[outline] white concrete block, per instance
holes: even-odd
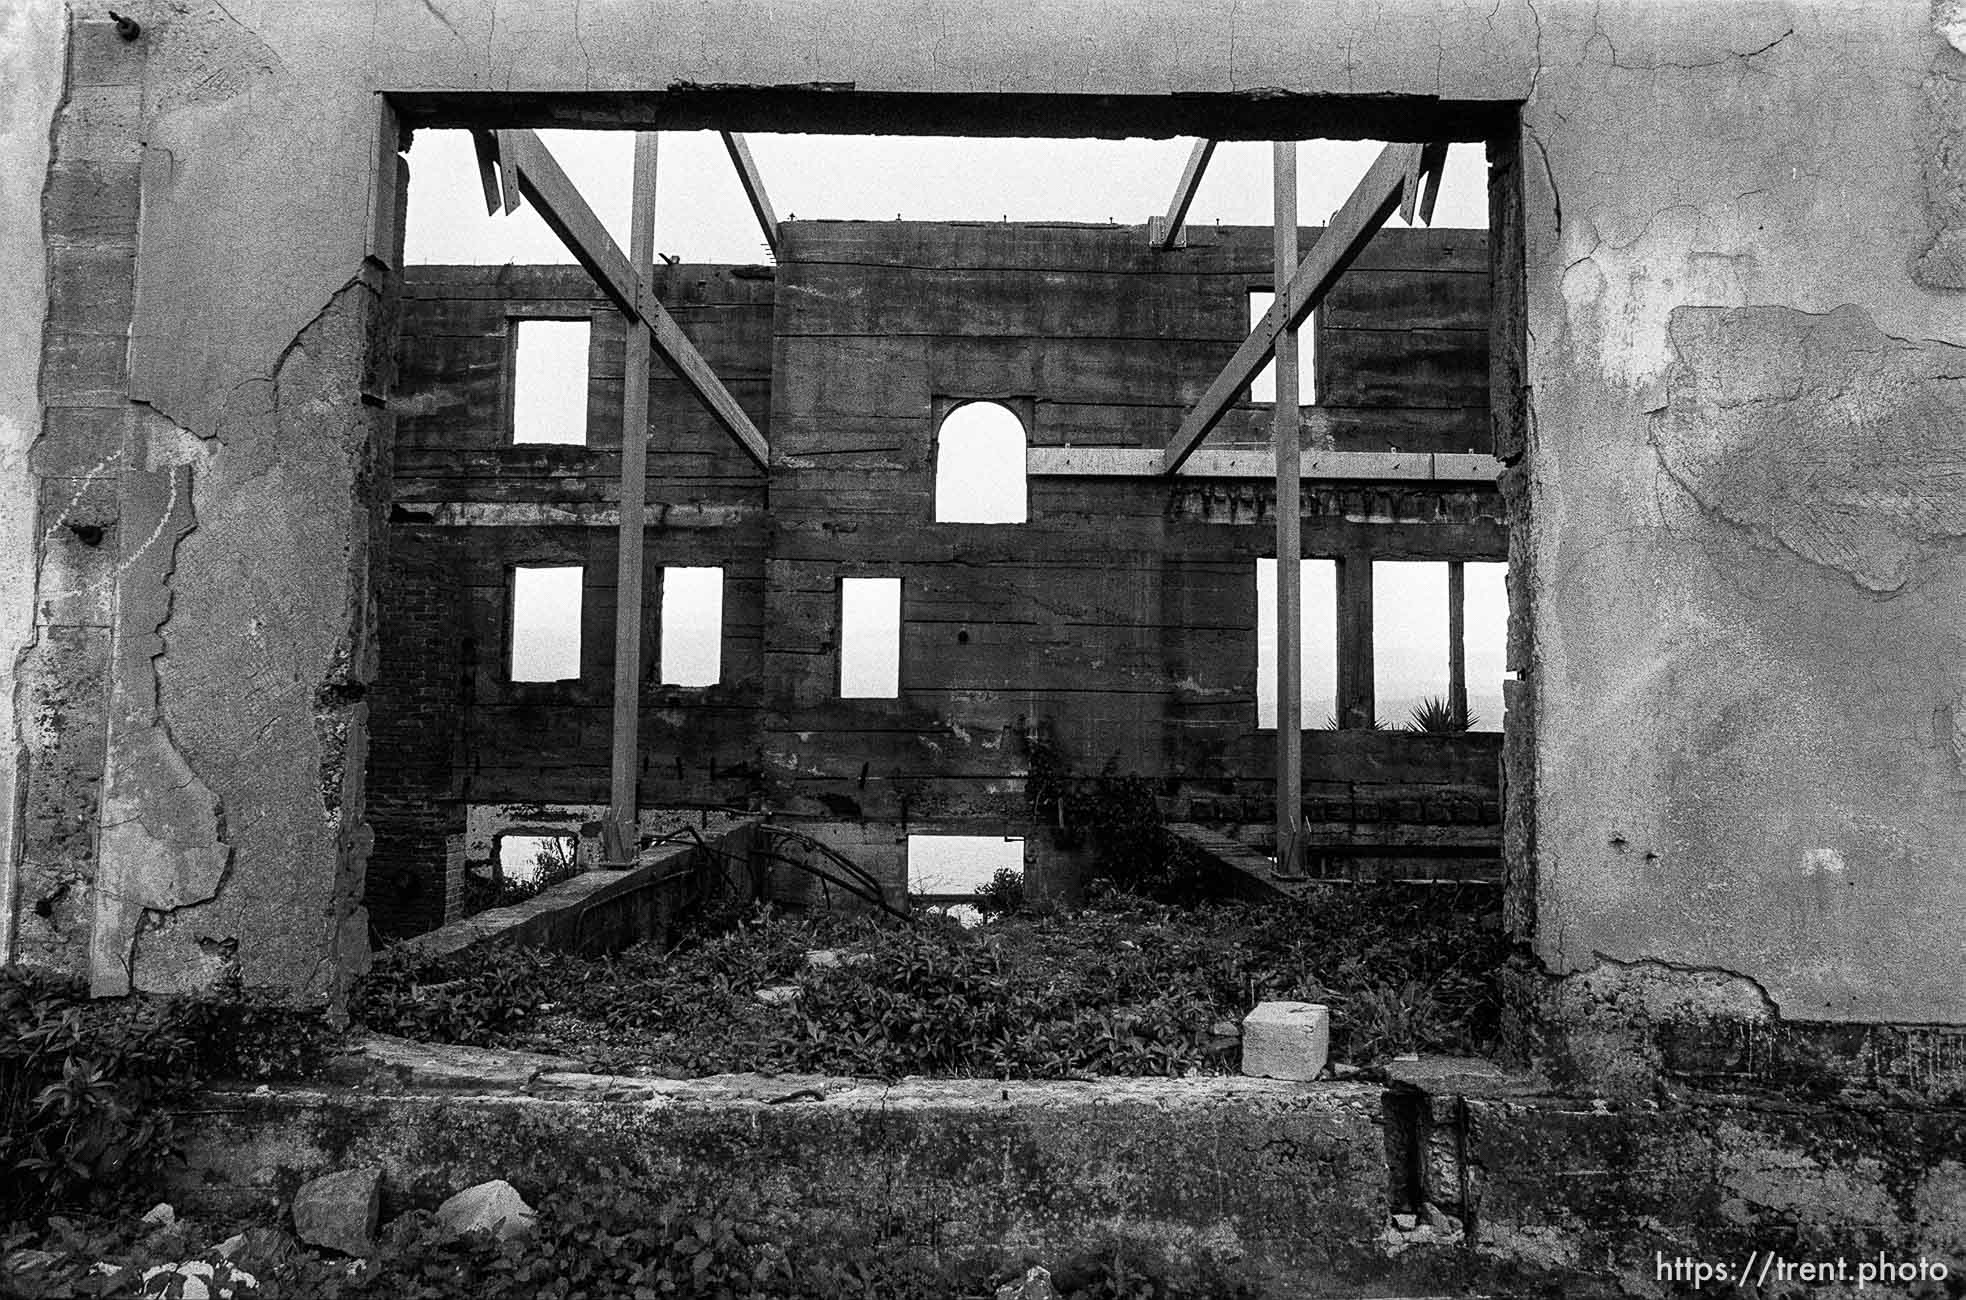
[[[1277,1001],[1260,1003],[1242,1022],[1242,1073],[1247,1076],[1306,1081],[1318,1078],[1326,1064],[1329,1042],[1329,1008],[1322,1004]]]

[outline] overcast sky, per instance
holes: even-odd
[[[773,206],[781,219],[1068,221],[1136,225],[1165,212],[1194,141],[766,135],[747,136]],[[486,214],[467,132],[420,130],[412,148],[407,260],[412,263],[570,262],[570,254],[530,208],[494,219]],[[660,134],[656,249],[691,262],[752,263],[770,259],[728,155],[714,132]],[[624,132],[544,131],[541,136],[624,250],[631,193],[632,134]],[[1218,146],[1190,211],[1189,224],[1269,225],[1272,217],[1269,144],[1232,141]],[[1374,142],[1305,141],[1299,147],[1299,207],[1301,224],[1318,225],[1341,204],[1383,146]],[[1433,225],[1479,229],[1487,224],[1483,146],[1452,145]]]

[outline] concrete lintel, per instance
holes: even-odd
[[[1364,480],[1409,480],[1492,484],[1498,480],[1504,466],[1493,456],[1459,453],[1305,451],[1299,476],[1306,479]],[[1031,447],[1027,452],[1027,476],[1035,477],[1161,477],[1162,452],[1152,448],[1086,447]],[[1176,478],[1274,478],[1275,454],[1268,448],[1198,450],[1189,456]]]

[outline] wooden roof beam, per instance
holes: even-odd
[[[1271,307],[1183,421],[1163,453],[1162,473],[1175,473],[1272,356],[1282,333],[1299,325],[1317,307],[1411,189],[1417,189],[1439,170],[1428,171],[1435,145],[1397,144],[1385,148],[1298,266],[1288,285],[1280,288]]]
[[[778,222],[745,137],[740,133],[724,131],[720,135],[737,171],[748,201],[762,229],[765,241],[774,260],[780,255]]]
[[[1185,245],[1185,224],[1187,215],[1203,175],[1217,145],[1214,139],[1200,139],[1194,146],[1166,215],[1150,219],[1148,229],[1149,242],[1155,251],[1164,251]]]
[[[669,313],[625,253],[620,250],[600,220],[533,130],[500,130],[497,137],[499,159],[508,187],[515,176],[520,191],[619,309],[644,323],[660,356],[761,468],[769,464],[769,448],[766,440]]]

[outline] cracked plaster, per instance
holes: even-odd
[[[27,457],[40,425],[36,378],[47,299],[40,208],[50,145],[49,126],[63,81],[63,9],[58,0],[24,0],[0,11],[0,272],[0,385],[0,961],[10,960],[15,950],[13,919],[24,791],[22,720],[17,717],[17,665],[32,641],[36,556],[36,488]]]

